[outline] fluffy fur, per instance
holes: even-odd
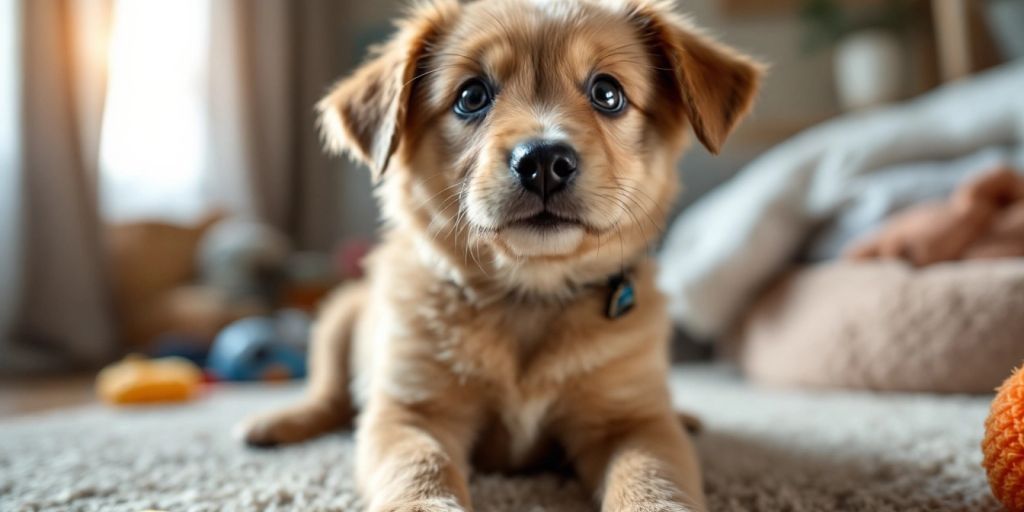
[[[568,460],[606,512],[704,510],[700,473],[690,442],[672,410],[666,384],[668,323],[662,297],[655,289],[647,248],[658,236],[677,187],[675,163],[686,145],[688,126],[714,152],[751,105],[760,73],[756,64],[695,31],[664,4],[635,1],[553,1],[495,0],[463,4],[439,0],[418,6],[399,24],[397,34],[320,103],[328,147],[348,152],[372,168],[386,224],[383,243],[367,261],[369,280],[342,291],[326,305],[314,335],[308,398],[290,410],[256,418],[244,426],[245,440],[258,446],[299,441],[345,424],[359,409],[357,473],[369,511],[470,511],[467,479],[471,469],[516,470]],[[509,170],[508,155],[517,143],[541,137],[569,143],[580,155],[579,170],[570,188],[544,202],[524,192]],[[495,101],[485,118],[469,121],[452,114],[459,87],[473,77],[487,79],[495,88]],[[589,104],[586,83],[598,72],[616,77],[630,103],[621,116],[603,116]],[[619,319],[606,318],[607,278],[627,269],[635,287],[637,307]],[[543,210],[571,219],[571,223],[543,229],[517,223]]]

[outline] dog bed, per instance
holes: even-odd
[[[794,270],[763,294],[749,311],[734,346],[744,371],[754,380],[766,384],[958,393],[991,392],[1024,358],[1024,259],[954,262],[918,269],[896,262],[859,263],[842,261]]]

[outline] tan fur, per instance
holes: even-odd
[[[753,63],[695,33],[663,5],[643,2],[491,0],[464,4],[444,0],[421,5],[401,25],[395,38],[321,103],[327,137],[335,149],[345,149],[383,176],[377,189],[387,223],[383,242],[367,262],[369,281],[326,307],[314,341],[309,398],[298,408],[255,419],[243,431],[250,444],[294,442],[343,424],[348,418],[347,386],[359,411],[357,473],[369,511],[470,511],[467,482],[471,467],[509,471],[545,464],[559,446],[606,512],[704,510],[698,463],[688,437],[672,409],[666,384],[668,323],[662,296],[654,289],[654,265],[645,255],[660,231],[677,188],[675,164],[686,144],[686,127],[692,124],[700,139],[715,151],[752,101],[759,71]],[[549,205],[580,223],[543,236],[516,232],[509,224],[526,207],[506,160],[514,144],[536,137],[559,137],[580,152],[581,168],[572,188]],[[457,90],[468,78],[486,76],[499,87],[496,101],[484,120],[468,123],[451,113]],[[586,97],[586,82],[593,72],[610,73],[621,82],[631,105],[615,119],[596,113]],[[619,319],[606,318],[607,278],[627,268],[635,286],[637,307]]]

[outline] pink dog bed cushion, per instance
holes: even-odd
[[[751,379],[770,385],[855,388],[882,390],[960,393],[991,392],[1024,358],[1024,259],[955,262],[917,269],[895,262],[858,263],[836,262],[795,270],[769,289],[750,309],[736,339],[740,364]]]

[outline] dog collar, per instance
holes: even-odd
[[[633,283],[627,273],[623,272],[609,278],[608,282],[608,286],[610,290],[606,305],[605,312],[607,318],[613,320],[620,318],[629,312],[636,305],[636,296]]]

